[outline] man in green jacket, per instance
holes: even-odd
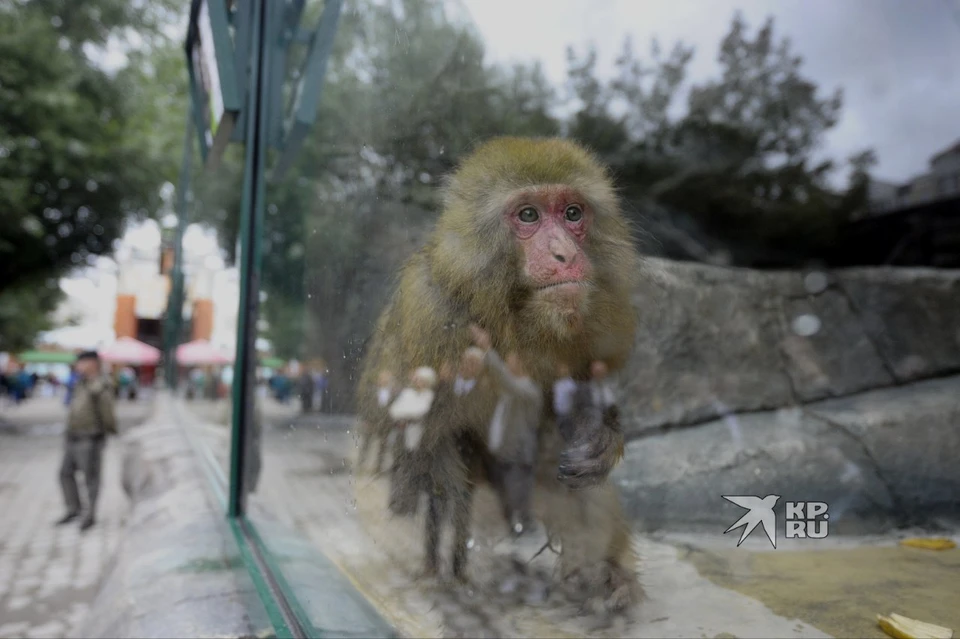
[[[79,517],[82,509],[76,477],[78,471],[83,473],[87,496],[86,507],[80,530],[86,530],[94,525],[96,503],[99,491],[103,451],[107,436],[118,434],[114,404],[114,390],[109,380],[101,374],[99,356],[94,350],[79,354],[76,364],[78,377],[68,413],[64,456],[60,471],[60,482],[68,512],[56,524],[63,525]]]

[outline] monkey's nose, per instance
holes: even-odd
[[[568,238],[564,237],[552,237],[547,249],[557,262],[570,266],[575,262],[578,250],[576,245]]]

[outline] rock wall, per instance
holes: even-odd
[[[649,259],[649,273],[634,298],[640,321],[635,353],[622,378],[621,396],[627,431],[634,436],[652,428],[702,422],[730,412],[767,410],[960,372],[960,272],[925,269],[856,269],[828,272],[765,272]]]
[[[960,378],[960,305],[960,272],[922,269],[855,269],[822,273],[763,272],[649,260],[649,275],[634,299],[641,319],[635,354],[620,379],[624,424],[629,441],[625,462],[614,473],[629,513],[643,529],[686,529],[699,525],[728,527],[744,512],[720,495],[780,495],[780,517],[784,501],[825,500],[835,509],[830,525],[841,532],[882,531],[896,526],[925,525],[960,514]]]

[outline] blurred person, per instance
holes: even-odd
[[[457,396],[462,396],[467,394],[472,391],[483,368],[484,360],[484,352],[480,349],[474,346],[467,349],[464,353],[461,359],[459,370],[454,383],[454,391]]]
[[[303,413],[310,413],[313,407],[314,383],[311,370],[305,366],[299,379],[301,407]]]
[[[76,472],[83,473],[86,490],[86,508],[81,524],[81,530],[86,530],[95,524],[96,506],[100,483],[103,450],[108,436],[118,434],[114,402],[114,395],[109,379],[102,375],[99,356],[94,350],[79,354],[76,363],[77,378],[67,419],[64,455],[59,474],[60,481],[67,512],[56,524],[62,525],[72,521],[81,515],[82,505],[76,479]]]
[[[203,369],[199,367],[195,367],[189,374],[189,383],[187,389],[187,399],[202,399],[204,396],[203,390],[204,391],[206,380],[206,375]]]
[[[388,409],[389,416],[399,430],[399,439],[394,460],[389,505],[391,511],[398,515],[412,515],[416,512],[422,485],[424,469],[420,459],[415,453],[419,447],[423,433],[423,420],[429,411],[434,399],[434,388],[437,382],[436,374],[431,367],[418,367],[411,375],[411,385],[403,389]]]
[[[313,373],[313,391],[315,403],[315,409],[319,412],[327,412],[328,408],[328,382],[327,371],[325,370],[319,370]]]
[[[500,387],[500,396],[490,424],[488,444],[489,449],[496,459],[502,488],[504,513],[512,531],[519,536],[533,524],[532,507],[532,494],[537,453],[537,437],[543,402],[543,391],[528,374],[522,360],[515,351],[508,352],[504,361],[492,347],[490,335],[478,326],[472,324],[470,328],[475,345],[485,352],[485,363]]]
[[[439,571],[439,554],[441,523],[449,509],[452,496],[449,486],[438,485],[437,479],[445,476],[444,473],[431,472],[431,465],[455,458],[454,450],[440,451],[435,434],[450,425],[430,423],[440,415],[456,414],[451,408],[465,391],[457,393],[458,388],[457,383],[462,379],[451,362],[444,362],[439,369],[434,390],[434,397],[429,410],[424,419],[425,439],[417,452],[421,452],[415,466],[421,475],[418,487],[427,494],[427,514],[425,536],[425,575],[436,575]],[[465,539],[468,534],[468,528],[457,526],[455,521],[455,534]]]
[[[135,398],[136,394],[134,387],[136,377],[132,368],[128,366],[124,366],[120,370],[117,377],[118,389],[118,398],[129,399]]]
[[[31,387],[32,379],[31,375],[27,372],[25,366],[21,364],[13,376],[13,396],[15,403],[19,405],[28,397]]]
[[[560,363],[557,369],[557,378],[553,386],[553,394],[552,403],[558,429],[561,435],[565,441],[571,441],[574,435],[575,425],[575,397],[579,386],[573,379],[568,364]]]
[[[605,362],[598,360],[591,363],[591,378],[587,385],[589,392],[589,406],[597,413],[597,417],[606,425],[612,427],[617,427],[619,412],[613,387],[608,377],[608,369]]]
[[[375,472],[379,474],[382,470],[386,451],[391,442],[391,434],[395,434],[395,429],[391,428],[392,422],[388,412],[391,404],[397,397],[397,389],[393,375],[390,371],[384,370],[378,374],[377,399],[378,410],[368,423],[363,423],[363,438],[358,458],[358,466],[363,466],[371,445],[375,439],[378,445]]]
[[[79,376],[77,372],[76,366],[75,364],[70,366],[70,372],[65,385],[66,389],[64,402],[65,406],[70,404],[73,396],[73,392]]]

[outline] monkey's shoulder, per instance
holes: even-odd
[[[397,295],[396,311],[415,334],[438,337],[437,331],[449,332],[461,328],[466,328],[468,313],[467,306],[433,279],[426,256],[418,253],[405,267]]]

